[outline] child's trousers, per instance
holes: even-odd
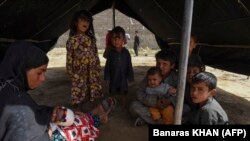
[[[167,106],[167,107],[162,109],[156,108],[149,108],[149,110],[153,119],[154,120],[158,120],[162,118],[162,119],[165,125],[166,124],[173,124],[174,120],[174,107],[171,105]]]

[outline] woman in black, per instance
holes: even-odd
[[[34,89],[40,85],[45,79],[44,73],[45,73],[49,59],[43,51],[29,43],[21,41],[11,44],[7,51],[3,60],[0,65],[0,131],[0,141],[21,141],[25,140],[28,141],[32,140],[39,141],[44,141],[49,140],[48,127],[49,123],[51,120],[53,109],[52,107],[42,106],[36,104],[27,92],[29,89]]]
[[[45,73],[49,60],[47,56],[43,51],[29,43],[23,41],[19,41],[12,44],[8,49],[3,60],[0,65],[0,140],[3,141],[48,141],[52,138],[53,139],[59,139],[66,140],[64,136],[58,132],[53,132],[49,125],[57,120],[55,114],[59,107],[51,107],[38,105],[31,97],[26,91],[34,89],[41,85],[41,83],[45,81]],[[87,120],[92,122],[86,122],[84,127],[89,129],[89,131],[94,130],[89,126],[99,126],[100,122],[105,124],[108,120],[108,115],[111,110],[114,106],[114,100],[110,98],[102,100],[102,104],[97,105],[92,111],[87,113],[75,112],[77,114],[81,116]],[[85,139],[89,137],[81,135],[79,131],[79,136],[81,136],[81,139]],[[88,135],[87,133],[84,134]]]

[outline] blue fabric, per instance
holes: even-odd
[[[93,122],[92,123],[97,129],[100,125],[100,120],[99,116],[94,115],[93,116],[91,112],[88,112],[87,114],[89,117],[91,121],[89,122]]]
[[[97,128],[100,127],[100,118],[97,116],[92,116],[94,122],[94,126]]]
[[[51,141],[66,141],[66,139],[62,136],[58,130],[55,130],[52,134],[52,136]]]

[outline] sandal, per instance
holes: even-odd
[[[139,127],[145,125],[146,123],[142,118],[138,117],[135,121],[134,125],[135,127]]]
[[[110,112],[110,109],[106,111],[101,104],[100,106],[99,104],[98,112],[98,116],[100,120],[100,123],[103,124],[107,123],[109,119],[108,116]]]
[[[108,122],[108,116],[110,113],[114,108],[116,104],[116,100],[114,98],[110,97],[109,97],[105,99],[104,99],[96,108],[91,111],[91,112],[93,115],[97,115],[100,119],[101,124],[104,124]]]
[[[107,97],[109,98],[104,99],[101,104],[103,108],[106,112],[107,113],[112,112],[110,111],[114,110],[116,103],[116,99],[112,97]]]

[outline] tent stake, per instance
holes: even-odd
[[[188,59],[188,55],[190,38],[192,21],[193,7],[193,0],[185,0],[184,15],[183,19],[181,43],[180,54],[179,67],[178,74],[178,78],[177,97],[177,101],[175,109],[175,115],[174,124],[176,125],[181,125],[183,107],[184,97],[185,88],[186,82],[186,76]]]

